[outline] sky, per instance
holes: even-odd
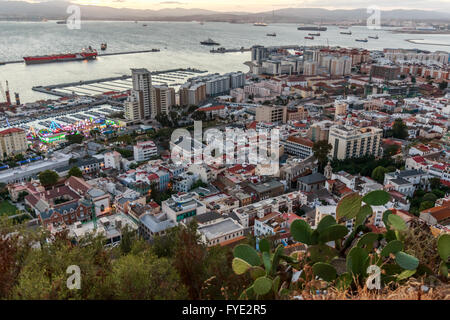
[[[253,13],[280,9],[283,8],[306,8],[345,9],[366,8],[373,5],[379,6],[382,10],[403,9],[437,10],[439,11],[450,12],[450,0],[72,0],[71,2],[82,4],[97,5],[102,5],[111,7],[122,8],[149,9],[155,10],[167,8],[183,8],[190,9],[195,8],[226,12],[240,11],[253,12]],[[44,2],[41,0],[28,0],[31,2]]]

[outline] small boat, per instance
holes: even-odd
[[[320,36],[320,33],[308,33],[309,36]]]
[[[261,22],[257,22],[252,25],[257,26],[265,27],[268,26],[266,23]]]
[[[144,27],[145,27],[149,26],[146,24],[141,25]]]
[[[375,39],[379,39],[378,35],[374,36],[368,36],[368,38]]]
[[[314,37],[312,36],[306,36],[304,37],[305,39],[314,40]]]
[[[219,45],[221,44],[216,42],[210,38],[206,39],[208,40],[202,41],[199,43],[202,45],[207,45],[211,46],[215,45]]]
[[[347,29],[350,27],[346,26],[339,26],[339,29]]]
[[[107,43],[102,43],[101,46],[101,50],[103,50],[103,51],[107,49]]]
[[[340,32],[340,34],[347,35],[352,35],[352,32],[350,31],[348,32]]]
[[[368,39],[355,39],[355,41],[360,42],[368,42]]]
[[[58,21],[55,23],[60,24],[67,24],[67,21],[65,20],[61,20],[63,21]]]
[[[276,37],[276,33],[269,33],[267,34],[265,35],[267,36]]]

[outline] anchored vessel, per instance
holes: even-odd
[[[368,40],[366,39],[355,39],[355,41],[360,42],[368,42]]]
[[[262,22],[258,22],[254,23],[254,26],[260,26],[264,27],[268,25],[267,24]]]
[[[374,36],[368,36],[368,38],[375,39],[379,39],[378,35]]]
[[[302,26],[297,28],[298,30],[309,31],[327,31],[327,27],[315,26]]]
[[[208,40],[202,41],[201,40],[200,44],[205,45],[211,45],[209,46],[217,45],[221,45],[210,38],[206,39]]]
[[[307,39],[314,40],[314,37],[310,36],[306,36],[303,38]]]
[[[59,54],[39,56],[31,56],[23,58],[26,64],[36,64],[56,62],[76,61],[79,60],[92,60],[97,59],[98,52],[90,47],[85,49],[78,53],[73,53]]]
[[[266,34],[266,36],[269,36],[276,37],[276,33],[270,33]]]
[[[352,32],[350,31],[348,32],[340,32],[340,34],[347,35],[352,35]]]
[[[320,33],[308,33],[309,36],[320,36]]]

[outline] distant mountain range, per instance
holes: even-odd
[[[262,21],[269,23],[279,22],[292,23],[331,22],[365,20],[370,16],[365,9],[341,10],[330,10],[318,8],[286,8],[268,12],[255,13],[239,12],[218,12],[201,9],[191,9],[179,8],[155,10],[121,9],[102,6],[81,5],[82,18],[89,20],[126,20],[169,21],[190,21],[194,20],[203,21],[249,22]],[[70,2],[58,1],[52,1],[36,3],[31,3],[23,1],[10,1],[0,0],[0,19],[40,20],[44,18],[49,19],[63,19],[68,16],[66,10]],[[393,10],[381,12],[381,18],[384,22],[394,19],[400,20],[437,21],[450,21],[450,13],[433,11],[417,10]]]

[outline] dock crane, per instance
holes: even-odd
[[[0,81],[0,92],[2,95],[4,99],[4,101],[7,101],[7,97],[4,89]]]
[[[6,101],[9,107],[10,105],[11,107],[11,100],[10,95],[9,84],[7,80],[6,81],[6,91],[5,93],[6,97]]]

